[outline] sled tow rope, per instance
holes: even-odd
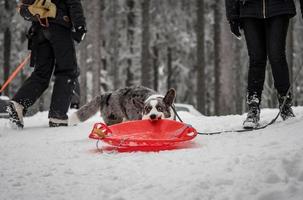
[[[31,54],[29,54],[22,62],[14,71],[9,77],[7,81],[4,84],[0,90],[0,93],[4,91],[5,89],[10,83],[17,75],[26,64],[30,58],[31,56]]]

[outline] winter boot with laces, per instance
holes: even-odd
[[[287,120],[287,119],[295,117],[295,116],[291,107],[292,105],[292,95],[290,94],[287,96],[278,95],[279,107],[281,111],[281,113],[280,114],[283,120]],[[283,102],[285,101],[285,103]],[[283,104],[284,103],[284,106]]]
[[[251,95],[248,95],[247,100],[248,108],[248,112],[247,117],[243,124],[243,128],[246,129],[253,129],[259,126],[260,114],[260,105],[261,99],[259,95],[255,94]]]
[[[9,118],[10,124],[12,128],[21,129],[24,127],[23,117],[24,115],[24,107],[20,104],[14,101],[11,101],[8,105],[6,110],[8,113],[9,114]]]

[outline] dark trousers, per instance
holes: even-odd
[[[282,15],[266,19],[246,18],[242,18],[242,25],[243,27],[247,45],[249,57],[248,88],[247,86],[248,95],[255,93],[261,97],[262,92],[265,78],[267,59],[268,58],[271,65],[274,81],[274,85],[280,95],[285,95],[290,86],[289,77],[288,65],[287,63],[285,50],[286,48],[286,40],[289,22],[289,16],[285,15]]]
[[[70,30],[62,26],[54,24],[51,24],[49,28],[35,27],[32,39],[32,55],[35,67],[33,72],[29,78],[24,82],[22,86],[13,98],[13,100],[24,106],[26,109],[34,104],[38,98],[42,95],[44,91],[48,88],[50,80],[53,74],[55,75],[54,86],[52,94],[49,114],[49,118],[67,119],[67,112],[70,104],[73,88],[74,90],[75,81],[79,74],[76,58],[74,43]]]

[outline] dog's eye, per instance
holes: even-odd
[[[158,105],[157,109],[159,112],[163,112],[163,108],[159,106]]]
[[[144,108],[145,112],[145,113],[149,113],[151,111],[152,107],[151,106],[147,106]]]

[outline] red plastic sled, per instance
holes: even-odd
[[[89,137],[89,138],[93,139],[100,140],[113,146],[114,147],[133,149],[136,151],[140,150],[147,151],[153,151],[178,148],[180,144],[191,140],[197,136],[197,131],[191,126],[186,124],[171,120],[159,120],[155,121],[145,120],[140,120],[138,121],[131,121],[109,126],[102,123],[96,123]]]

